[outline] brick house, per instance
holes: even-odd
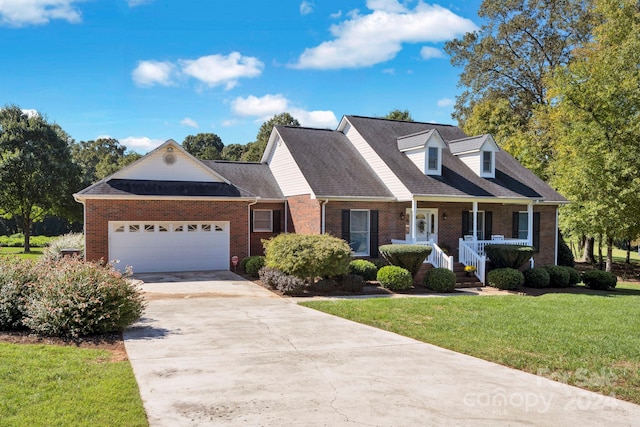
[[[393,243],[429,243],[435,248],[429,262],[446,267],[454,260],[484,268],[483,247],[489,243],[527,244],[538,248],[533,260],[540,265],[556,263],[558,242],[557,208],[567,200],[497,146],[490,134],[470,138],[455,126],[351,116],[344,116],[336,130],[281,126],[274,128],[260,163],[201,161],[192,156],[173,140],[168,141],[136,162],[74,195],[85,207],[86,259],[120,260],[122,265],[132,265],[135,272],[230,269],[232,256],[243,257],[262,253],[261,240],[282,232],[328,233],[349,241],[355,256],[377,258],[379,245]]]

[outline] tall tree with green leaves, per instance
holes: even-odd
[[[261,159],[274,126],[279,125],[296,126],[300,126],[300,122],[290,114],[287,112],[275,115],[261,126],[254,142],[247,144],[245,151],[242,156],[242,160],[247,161],[259,162]]]
[[[554,184],[575,203],[563,211],[563,221],[593,236],[602,236],[607,244],[607,271],[611,271],[613,240],[617,238],[635,238],[638,232],[635,218],[640,208],[640,158],[637,153],[640,142],[640,39],[640,10],[636,0],[595,0],[594,14],[600,23],[594,30],[594,40],[574,52],[574,60],[566,66],[557,69],[550,85],[551,104],[549,116],[554,138],[557,142],[556,157],[553,164]]]
[[[71,144],[71,154],[74,162],[82,168],[82,180],[83,186],[87,186],[116,172],[141,157],[138,153],[127,151],[127,147],[121,144],[118,140],[111,138],[100,138],[96,140],[84,141]]]
[[[224,145],[220,137],[214,133],[200,133],[196,135],[188,135],[184,140],[182,144],[185,149],[191,154],[197,158],[203,160],[217,160],[222,158],[222,153]]]
[[[392,120],[407,121],[411,121],[410,122],[414,121],[409,111],[410,110],[403,110],[395,109],[391,111],[384,117],[384,118]]]
[[[57,125],[53,125],[38,114],[25,113],[17,105],[9,105],[0,110],[0,192],[0,204],[3,216],[19,218],[25,238],[24,245],[25,254],[30,252],[30,238],[32,222],[42,218],[47,213],[59,213],[69,207],[73,192],[78,189],[80,169],[72,161],[69,147],[70,139]]]
[[[245,146],[238,144],[228,144],[230,145],[225,145],[222,151],[222,160],[237,161],[241,160],[241,158],[245,150]]]

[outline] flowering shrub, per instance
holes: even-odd
[[[475,266],[471,265],[468,265],[464,267],[464,268],[465,273],[472,274],[470,273],[475,273],[477,270]]]
[[[23,280],[22,301],[19,305],[22,319],[22,325],[40,335],[77,337],[82,335],[97,334],[120,331],[140,317],[145,306],[141,293],[129,279],[111,267],[83,261],[77,258],[64,258],[58,261],[47,261],[32,265],[25,273],[32,281],[27,282]]]
[[[76,249],[80,250],[80,257],[84,256],[84,235],[80,233],[70,233],[52,239],[49,244],[43,252],[43,258],[47,260],[54,261],[62,258],[62,249]]]
[[[14,257],[0,257],[0,330],[6,330],[17,329],[22,326],[22,313],[23,309],[22,305],[29,284],[37,278],[37,273],[33,266],[33,262],[28,260],[24,260]]]

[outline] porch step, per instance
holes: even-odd
[[[464,270],[464,265],[457,263],[454,266],[454,273],[456,276],[456,288],[460,288],[479,287],[484,285],[480,281],[475,275],[467,276]],[[424,277],[428,271],[434,267],[430,264],[423,264],[417,274],[414,280],[414,285],[419,286],[424,286]]]

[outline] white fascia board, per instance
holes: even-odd
[[[266,148],[265,146],[265,150],[261,159],[261,163],[266,163],[269,158],[271,154],[271,152],[275,143],[278,138],[282,139],[281,135],[279,134],[274,126],[271,133]]]
[[[490,134],[487,134],[487,137],[485,141],[482,145],[480,149],[480,151],[487,151],[488,146],[490,146],[491,151],[497,152],[501,150],[500,149],[497,144],[493,138]]]
[[[492,204],[528,204],[532,203],[537,204],[541,204],[544,202],[540,199],[523,198],[501,197],[491,197],[453,196],[431,195],[419,195],[415,194],[414,199],[421,201],[454,202],[474,202]],[[555,202],[549,204],[556,204],[561,202]]]
[[[362,197],[356,196],[323,196],[325,195],[317,196],[313,195],[310,199],[316,199],[334,201],[356,201],[361,202],[361,201],[384,202],[395,202],[399,200],[394,197],[376,197],[360,196]]]

